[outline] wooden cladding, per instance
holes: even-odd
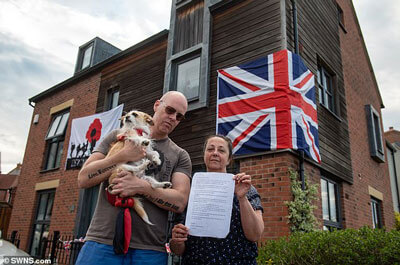
[[[185,50],[193,46],[202,42],[203,33],[204,1],[200,1],[186,8],[181,10],[177,10],[176,19],[174,41],[173,54],[175,54]]]
[[[319,145],[322,162],[321,165],[323,169],[344,180],[350,183],[354,182],[353,181],[350,151],[350,146],[349,131],[347,119],[347,109],[345,97],[340,41],[336,1],[302,0],[297,1],[300,54],[308,68],[317,76],[318,68],[318,64],[329,70],[334,82],[332,94],[336,102],[334,109],[335,113],[324,105],[317,102],[319,130]],[[287,45],[289,50],[294,50],[293,21],[291,10],[292,10],[292,4],[290,0],[286,0],[286,13]],[[318,91],[316,96],[318,100],[319,96]]]
[[[141,110],[153,115],[153,105],[156,99],[159,99],[162,95],[164,71],[165,67],[166,47],[166,36],[162,36],[158,41],[154,41],[152,45],[146,46],[105,69],[102,76],[96,112],[103,112],[106,101],[107,92],[111,87],[119,86],[119,103],[124,105],[124,110],[129,111],[133,109]]]
[[[224,10],[213,16],[211,46],[211,62],[209,102],[208,108],[202,108],[190,112],[185,116],[187,117],[174,131],[170,137],[180,146],[189,152],[193,165],[199,165],[203,163],[202,146],[206,137],[215,133],[216,119],[217,75],[217,69],[233,66],[268,54],[280,49],[281,40],[280,21],[280,4],[279,0],[247,0],[240,3],[240,8],[234,5]]]

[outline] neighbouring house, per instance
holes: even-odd
[[[384,132],[384,137],[386,141],[387,159],[389,170],[390,176],[390,180],[393,202],[393,207],[395,212],[400,212],[400,151],[400,131],[396,130],[391,126],[388,131]]]
[[[8,234],[8,229],[10,221],[12,209],[18,184],[18,177],[19,177],[22,165],[18,163],[16,167],[6,174],[0,174],[0,229],[2,238],[6,238]]]
[[[319,184],[319,198],[315,212],[322,229],[358,228],[365,225],[390,228],[394,226],[394,215],[389,173],[383,139],[381,116],[382,101],[352,2],[348,0],[329,1],[251,0],[232,1],[228,0],[172,0],[170,30],[165,30],[123,51],[117,51],[93,65],[90,58],[102,46],[90,45],[101,40],[97,38],[80,47],[74,76],[29,99],[34,108],[31,125],[10,227],[21,234],[21,247],[33,255],[39,255],[40,241],[54,231],[79,237],[84,236],[97,200],[98,186],[85,190],[77,190],[77,170],[66,170],[65,166],[72,119],[99,113],[123,103],[125,111],[136,108],[152,114],[153,102],[169,90],[183,91],[189,99],[189,110],[186,118],[170,136],[173,140],[188,151],[191,157],[194,171],[203,169],[202,145],[206,136],[216,132],[217,70],[241,64],[283,49],[297,51],[315,77],[321,163],[305,158],[305,173],[311,182]],[[262,240],[273,239],[290,234],[290,227],[287,221],[288,211],[285,202],[291,200],[289,169],[298,170],[300,163],[298,152],[288,149],[264,151],[249,155],[235,156],[234,170],[250,173],[262,199],[265,227]]]

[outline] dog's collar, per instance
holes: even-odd
[[[144,133],[147,134],[143,129],[133,129],[136,130],[136,131],[139,136],[143,136]],[[125,135],[121,135],[117,137],[117,140],[119,141],[123,141],[127,138],[126,137]]]
[[[135,129],[137,132],[139,136],[143,136],[144,130],[142,129]]]

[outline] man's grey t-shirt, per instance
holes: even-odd
[[[162,209],[146,199],[142,198],[142,202],[151,222],[155,225],[152,226],[147,224],[138,216],[134,210],[131,210],[132,222],[132,234],[130,246],[132,248],[161,251],[165,252],[164,244],[166,237],[166,232],[168,215],[168,211]],[[172,173],[179,172],[183,173],[190,177],[191,175],[191,162],[188,153],[177,145],[170,138],[159,140],[154,140],[154,149],[159,152],[162,163],[160,166],[152,166],[145,174],[151,174],[159,181],[171,181]],[[105,244],[112,245],[114,236],[116,218],[120,209],[113,206],[108,202],[105,189],[108,184],[106,180],[105,182],[101,183],[99,195],[94,215],[87,233],[85,240],[90,240]],[[103,139],[99,146],[95,148],[95,152],[99,152],[107,155],[111,145],[115,140],[119,130],[114,130]]]

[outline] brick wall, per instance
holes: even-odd
[[[50,231],[58,230],[63,234],[73,234],[79,195],[79,190],[77,186],[77,178],[78,170],[72,170],[64,171],[68,147],[68,141],[71,131],[71,121],[75,118],[91,115],[95,113],[100,82],[100,74],[94,74],[78,82],[55,93],[50,95],[36,103],[33,115],[39,114],[40,116],[38,124],[31,124],[20,177],[10,224],[9,231],[17,230],[20,234],[21,238],[20,248],[28,251],[32,232],[32,224],[35,217],[35,213],[37,204],[37,193],[35,190],[36,183],[59,179],[59,185],[56,190],[50,227]],[[64,143],[60,168],[55,170],[40,173],[45,155],[45,137],[51,121],[50,109],[73,98],[73,104],[70,109],[70,115]]]
[[[283,152],[267,154],[260,156],[251,157],[240,160],[240,171],[245,172],[252,176],[252,182],[259,192],[264,210],[263,214],[265,229],[262,237],[262,241],[270,239],[275,239],[289,234],[290,230],[288,222],[288,208],[284,202],[293,200],[290,185],[289,170],[298,170],[299,166],[299,158],[291,152],[285,151]],[[304,165],[306,175],[311,183],[320,183],[320,176],[319,169],[312,164],[306,161]],[[321,223],[322,213],[319,200],[314,203],[318,206],[314,213]]]
[[[373,160],[370,155],[367,126],[367,120],[364,108],[365,105],[370,104],[381,114],[381,102],[373,71],[370,65],[369,59],[354,11],[351,0],[337,0],[344,13],[344,24],[346,32],[339,27],[341,42],[342,58],[346,98],[348,109],[348,118],[350,137],[352,163],[354,184],[352,185],[344,183],[342,189],[342,203],[345,228],[356,228],[366,225],[372,225],[372,221],[370,201],[370,196],[368,188],[370,186],[383,194],[383,222],[386,227],[392,227],[394,223],[393,209],[391,196],[390,181],[387,163],[378,163]]]

